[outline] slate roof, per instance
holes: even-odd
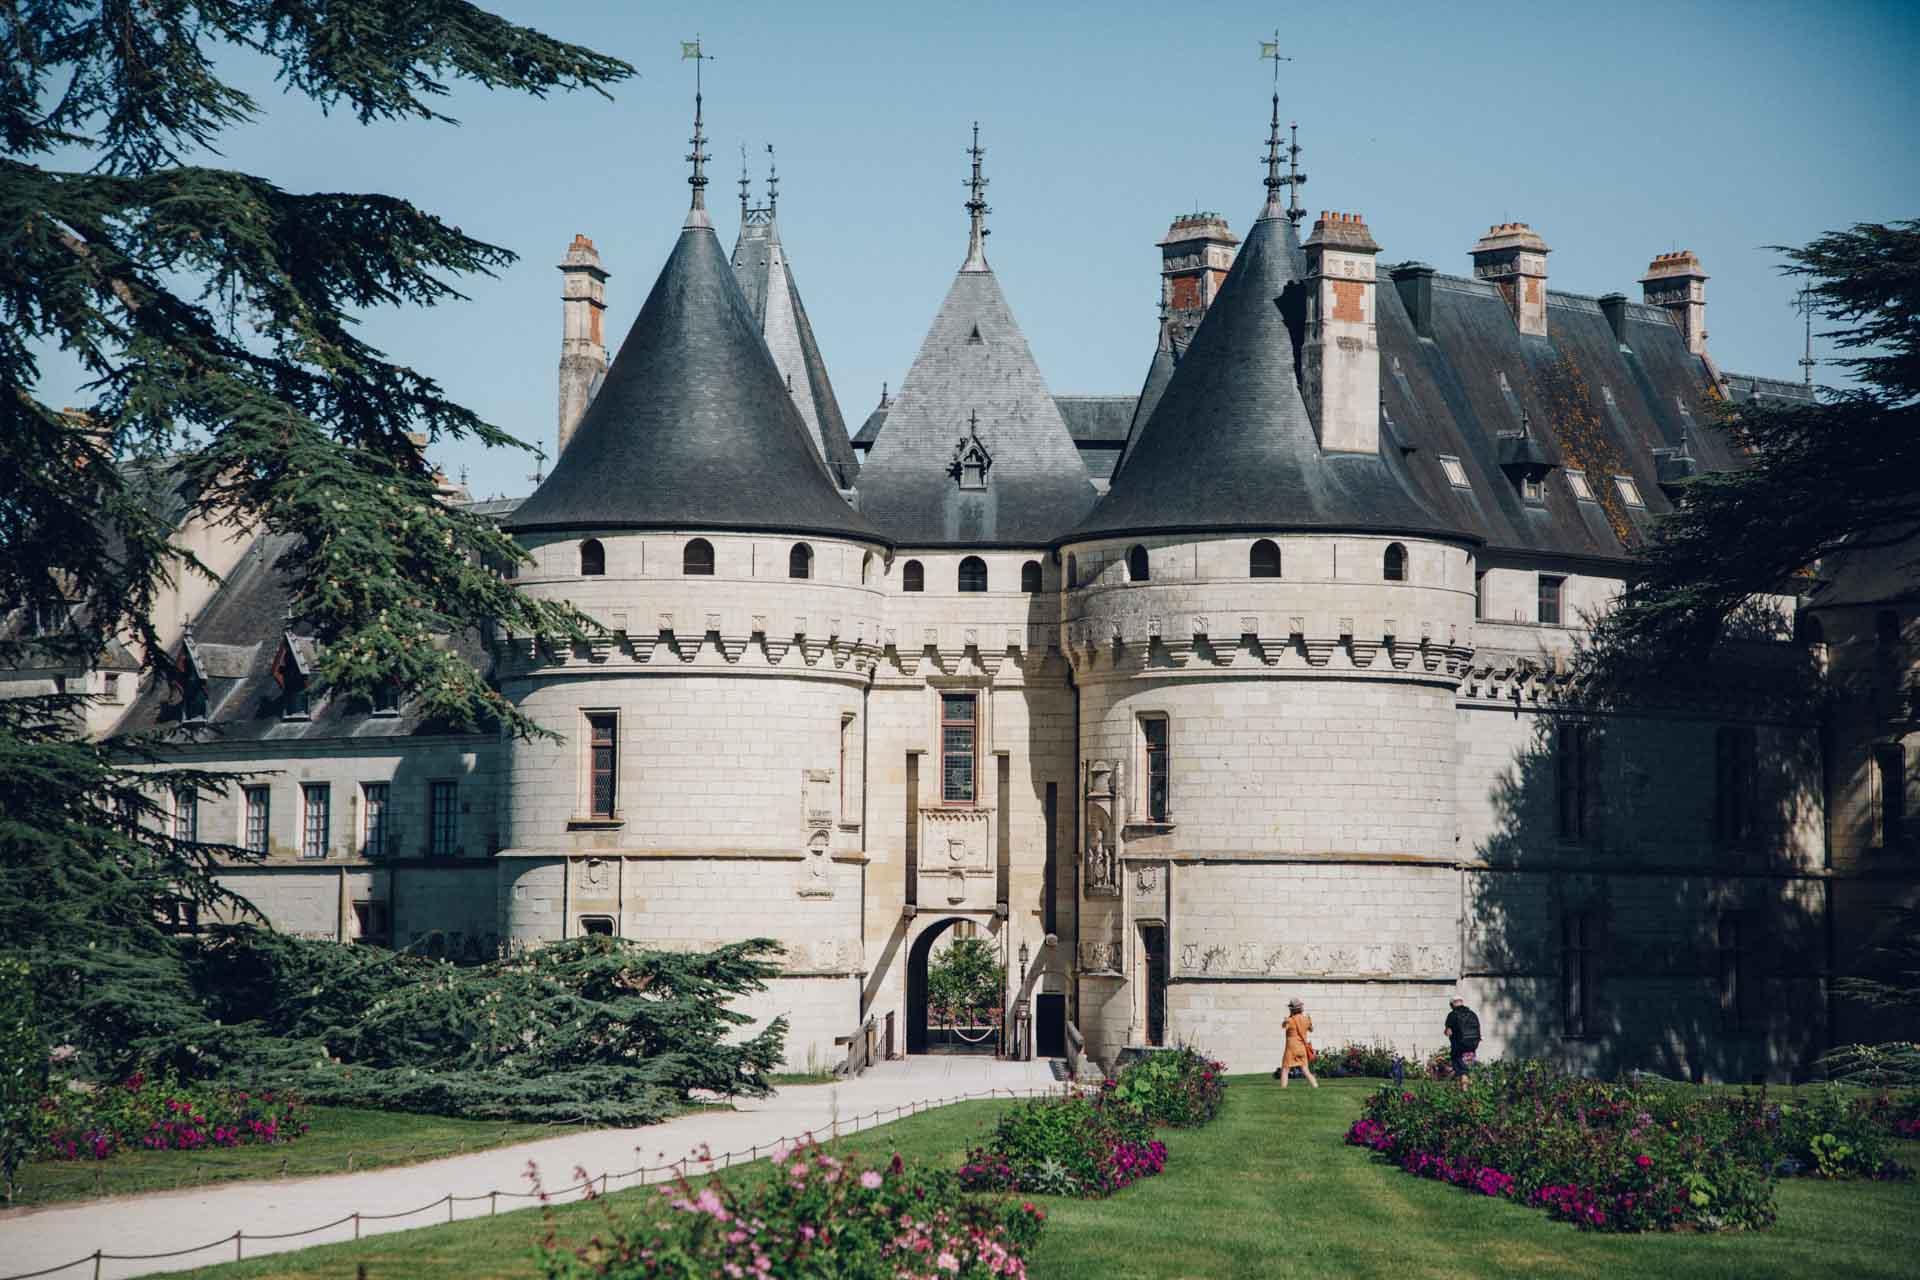
[[[885,423],[892,402],[883,392],[882,400],[868,416],[851,441],[856,448],[870,449],[877,440],[879,434]]]
[[[972,258],[956,277],[932,323],[912,367],[893,400],[860,475],[861,510],[900,543],[917,545],[1028,546],[1047,543],[1086,513],[1097,497],[1061,412],[1050,393],[993,272]],[[977,435],[992,459],[983,492],[963,491],[951,470],[958,442],[968,434],[970,415],[978,415]]]
[[[742,291],[810,435],[839,488],[851,488],[859,468],[842,415],[779,234],[778,223],[771,210],[757,210],[743,220],[731,261]]]
[[[1459,536],[1461,531],[1415,498],[1393,448],[1379,455],[1322,454],[1293,370],[1292,339],[1278,302],[1299,280],[1299,244],[1294,228],[1284,217],[1267,216],[1255,222],[1223,284],[1108,493],[1070,535],[1074,539],[1137,533],[1215,530],[1343,529]]]
[[[310,664],[316,654],[310,637],[288,636],[286,618],[289,593],[285,579],[273,567],[294,542],[293,534],[259,537],[197,617],[180,647],[207,682],[207,718],[204,726],[182,726],[179,701],[169,686],[158,679],[147,682],[118,728],[119,732],[161,731],[183,741],[204,740],[269,742],[345,738],[398,738],[447,731],[428,723],[403,703],[397,714],[375,714],[365,701],[344,696],[313,699],[308,718],[282,718],[282,688],[273,675],[274,660],[288,638],[299,660]],[[486,671],[490,663],[479,635],[468,632],[447,641],[475,670]]]
[[[761,531],[885,541],[868,521],[849,506],[830,477],[717,239],[703,217],[685,228],[555,470],[505,523],[510,532],[586,529],[698,528]]]

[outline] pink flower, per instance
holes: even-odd
[[[1635,1162],[1640,1168],[1644,1169],[1650,1167],[1652,1162],[1649,1156],[1642,1154],[1637,1156]]]
[[[942,1251],[936,1260],[936,1265],[941,1269],[957,1274],[960,1265],[957,1257],[951,1251]]]
[[[863,1188],[870,1190],[878,1189],[882,1185],[883,1179],[879,1172],[869,1169],[861,1174],[860,1181]]]

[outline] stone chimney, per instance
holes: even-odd
[[[1705,325],[1704,285],[1709,278],[1702,269],[1698,257],[1689,249],[1655,256],[1641,280],[1645,303],[1663,308],[1681,332],[1689,352],[1698,356],[1706,356],[1708,335]]]
[[[607,368],[607,353],[603,333],[606,271],[601,268],[599,256],[591,240],[577,233],[558,269],[563,273],[563,339],[559,370],[558,401],[558,450],[563,453],[591,398],[595,380]]]
[[[1175,218],[1159,246],[1162,251],[1162,299],[1168,330],[1177,347],[1185,348],[1231,267],[1240,241],[1230,231],[1225,219],[1214,212],[1197,212]]]
[[[1302,366],[1303,395],[1323,452],[1378,453],[1380,431],[1380,361],[1377,335],[1375,256],[1379,250],[1360,214],[1322,212],[1304,245],[1309,289]]]
[[[1506,300],[1521,334],[1544,337],[1547,333],[1546,282],[1547,278],[1546,257],[1550,250],[1542,238],[1525,223],[1515,222],[1495,225],[1471,248],[1475,277],[1495,285]]]

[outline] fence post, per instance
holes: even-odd
[[[448,1210],[448,1219],[449,1223],[453,1223],[455,1210],[453,1194],[449,1193],[446,1198]]]
[[[237,1262],[242,1259],[243,1239],[243,1232],[237,1229],[234,1235],[234,1241],[236,1248],[235,1258]]]
[[[355,1155],[356,1154],[350,1150],[347,1159],[346,1170],[349,1174],[353,1171]]]
[[[490,1206],[489,1211],[489,1216],[497,1216],[497,1199],[498,1191],[496,1190],[489,1193]]]
[[[100,1280],[101,1274],[102,1254],[101,1250],[96,1249],[93,1258],[93,1280]]]
[[[355,1211],[352,1215],[354,1232],[354,1240],[357,1241],[361,1238],[361,1216],[359,1211]]]
[[[604,1196],[608,1193],[608,1184],[609,1174],[603,1171],[601,1179],[601,1195]]]

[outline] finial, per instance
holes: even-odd
[[[1297,141],[1297,122],[1290,122],[1290,141],[1288,149],[1289,171],[1286,180],[1290,188],[1289,203],[1286,217],[1296,225],[1305,217],[1305,211],[1300,202],[1300,188],[1308,178],[1298,170],[1297,162],[1301,149]]]
[[[986,271],[990,269],[984,255],[984,239],[989,233],[984,224],[984,218],[991,211],[984,198],[984,192],[989,181],[982,176],[982,160],[985,150],[979,146],[979,126],[977,120],[973,124],[973,140],[968,152],[971,158],[971,177],[965,183],[971,196],[964,206],[970,213],[970,233],[968,253],[961,271]]]
[[[777,209],[778,181],[774,145],[769,142],[766,146],[769,159],[769,176],[767,181],[768,197],[768,215],[773,215]]]
[[[688,180],[692,190],[690,210],[683,227],[710,227],[711,223],[706,211],[704,191],[708,181],[704,171],[706,138],[703,129],[703,94],[701,64],[712,57],[704,54],[699,36],[692,42],[681,41],[683,60],[691,59],[696,61],[696,107],[693,134],[691,140],[692,150],[686,158],[692,163],[692,172]]]
[[[536,447],[536,471],[527,477],[537,488],[544,482],[544,447]]]
[[[744,225],[748,214],[750,180],[748,174],[746,145],[743,140],[740,144],[740,175],[738,182],[740,193],[741,217]]]
[[[883,380],[882,392],[880,399],[880,407],[885,408],[890,405],[889,392],[889,383]]]
[[[1288,211],[1282,208],[1279,193],[1281,186],[1296,185],[1280,173],[1280,159],[1283,148],[1279,135],[1278,88],[1278,75],[1281,62],[1293,60],[1279,52],[1279,32],[1276,27],[1272,41],[1261,41],[1261,59],[1273,62],[1273,85],[1271,103],[1270,129],[1266,159],[1268,172],[1264,182],[1268,192],[1267,201],[1260,220],[1289,216]],[[1299,214],[1292,214],[1296,221]]]

